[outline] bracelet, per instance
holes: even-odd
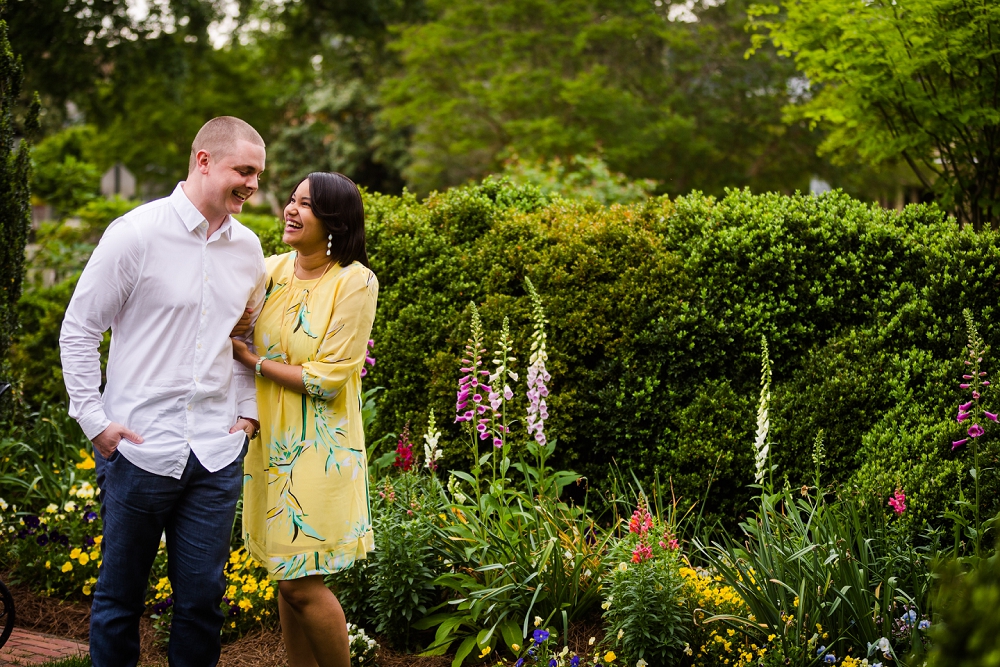
[[[263,377],[262,372],[262,362],[266,360],[266,357],[262,356],[257,360],[255,367],[255,372],[257,376]]]

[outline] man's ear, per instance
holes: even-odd
[[[211,158],[210,154],[206,149],[202,149],[196,152],[195,163],[196,170],[203,174],[208,174]]]

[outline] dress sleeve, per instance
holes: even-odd
[[[375,314],[378,290],[378,283],[374,274],[365,267],[351,269],[338,286],[333,305],[333,312],[329,326],[319,347],[315,359],[302,364],[302,380],[308,394],[324,400],[331,400],[337,396],[353,374],[359,373],[364,363]]]

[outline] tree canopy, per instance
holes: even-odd
[[[903,4],[892,0],[784,0],[781,6],[757,6],[751,13],[758,30],[754,44],[762,45],[766,36],[785,54],[791,55],[816,91],[806,102],[789,108],[790,119],[805,119],[826,130],[822,150],[848,160],[858,155],[876,165],[903,158],[926,187],[934,190],[942,204],[977,229],[985,224],[997,229],[1000,222],[1000,5],[994,0],[909,0]]]

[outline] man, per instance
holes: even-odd
[[[256,190],[265,164],[265,143],[250,125],[233,117],[219,117],[203,125],[192,145],[188,177],[166,198],[147,203],[111,223],[83,272],[64,318],[60,341],[64,378],[70,398],[70,412],[94,444],[103,521],[102,562],[91,609],[90,652],[94,667],[136,666],[139,655],[138,623],[144,609],[150,569],[165,532],[169,574],[173,589],[174,613],[168,655],[172,667],[216,665],[219,657],[224,566],[242,480],[242,459],[247,438],[255,435],[257,414],[253,373],[234,362],[230,334],[248,306],[255,317],[263,301],[265,268],[261,246],[255,235],[231,217]],[[112,333],[104,395],[100,394],[101,372],[98,346],[109,327]]]

